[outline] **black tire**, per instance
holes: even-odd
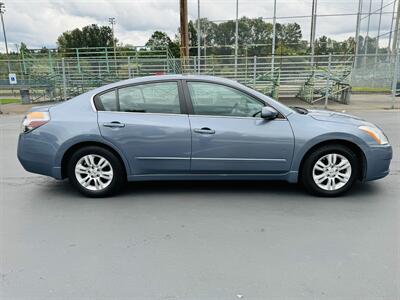
[[[119,158],[115,154],[108,150],[104,148],[97,146],[88,146],[79,149],[72,154],[68,162],[67,169],[69,180],[74,187],[80,192],[84,195],[88,197],[104,197],[113,195],[117,193],[123,186],[126,181],[126,174],[125,169]],[[78,180],[75,170],[77,163],[87,155],[93,155],[97,158],[101,157],[107,160],[111,166],[113,175],[111,180],[105,188],[98,190],[91,190],[83,186]]]
[[[317,196],[330,197],[334,197],[339,196],[343,194],[349,190],[353,185],[355,181],[359,178],[360,170],[360,164],[359,160],[353,150],[345,146],[341,145],[335,145],[326,145],[316,149],[305,157],[300,174],[300,181],[304,186],[308,192],[312,194]],[[339,154],[343,156],[347,159],[351,166],[351,173],[350,177],[345,185],[335,190],[327,190],[322,188],[318,186],[313,177],[313,170],[316,163],[322,158],[329,154]]]

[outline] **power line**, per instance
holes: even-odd
[[[334,17],[339,16],[337,17],[344,16],[356,16],[359,14],[357,13],[339,13],[337,14],[318,14],[315,16],[320,17]],[[284,16],[276,17],[276,19],[295,19],[308,18],[312,18],[312,15],[299,15],[295,16]],[[230,21],[235,21],[231,19],[221,19],[219,20],[208,20],[211,22],[218,23]],[[265,20],[271,20],[274,18],[272,17],[263,17],[260,19]],[[382,12],[382,15],[391,14],[393,13],[391,12]],[[375,12],[374,14],[372,11],[370,15],[379,15],[380,13]],[[368,16],[370,14],[366,13],[360,13],[360,15],[364,15]]]
[[[370,13],[373,14],[374,14],[384,8],[394,3],[395,2],[397,1],[395,0],[393,1],[392,1],[388,3],[380,8]],[[361,19],[361,20],[366,18],[371,14],[366,14],[368,15],[362,18]]]

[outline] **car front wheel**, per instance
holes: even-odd
[[[111,195],[117,192],[123,184],[125,180],[125,176],[122,164],[118,158],[109,150],[95,146],[85,147],[78,150],[71,156],[68,166],[68,175],[71,183],[83,194],[90,197],[103,197]]]
[[[357,156],[352,150],[347,147],[340,145],[328,145],[317,149],[310,154],[304,162],[301,174],[301,180],[307,190],[313,194],[320,196],[338,196],[349,190],[359,176],[359,167],[360,167]]]

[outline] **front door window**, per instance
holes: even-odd
[[[188,87],[193,107],[194,113],[198,115],[234,116],[239,117],[254,117],[259,113],[264,105],[261,102],[246,94],[233,88],[223,85],[204,82],[188,82]]]

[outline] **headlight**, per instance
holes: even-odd
[[[374,139],[377,143],[382,145],[387,144],[388,144],[388,140],[384,133],[378,128],[373,126],[360,126],[359,129],[364,131],[365,132]]]
[[[48,112],[29,112],[25,117],[23,120],[21,127],[21,132],[24,133],[28,132],[45,124],[50,121],[50,116]]]

